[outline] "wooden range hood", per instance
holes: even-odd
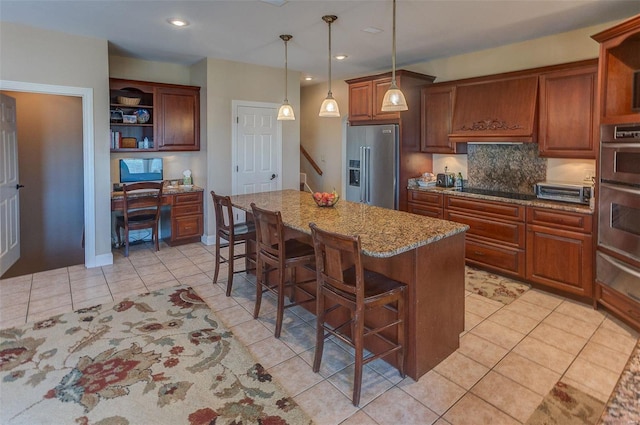
[[[448,140],[455,142],[536,142],[536,113],[538,85],[538,75],[527,75],[518,77],[485,81],[464,83],[456,86],[451,132]]]

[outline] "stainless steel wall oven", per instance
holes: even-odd
[[[600,175],[598,197],[598,248],[596,256],[596,279],[598,284],[603,285],[602,294],[611,288],[630,301],[640,303],[640,123],[634,124],[602,125],[601,130]],[[632,318],[640,322],[640,316]]]

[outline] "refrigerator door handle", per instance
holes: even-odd
[[[360,171],[361,175],[360,182],[360,202],[364,202],[365,198],[365,191],[366,175],[366,171],[364,157],[364,146],[360,146],[359,148],[360,164]]]
[[[367,174],[366,175],[366,197],[365,202],[370,205],[371,199],[371,181],[370,174],[371,148],[369,147],[365,147],[365,158]]]

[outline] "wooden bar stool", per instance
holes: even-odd
[[[216,262],[213,283],[216,283],[218,278],[220,265],[226,263],[228,264],[228,276],[226,292],[226,297],[231,295],[234,274],[255,270],[255,258],[255,254],[249,252],[249,247],[246,241],[255,240],[255,225],[251,222],[235,223],[233,213],[230,197],[218,195],[213,191],[211,191],[216,217]],[[246,258],[245,268],[241,270],[234,270],[234,261],[242,258]],[[244,252],[239,254],[235,254],[235,245],[244,244]],[[225,246],[229,248],[227,258],[221,255],[220,249]],[[225,240],[227,245],[221,245],[221,240]],[[254,268],[249,268],[252,263]]]
[[[396,352],[398,368],[401,376],[405,376],[404,369],[407,311],[405,307],[406,285],[375,272],[365,269],[362,265],[360,236],[348,236],[321,230],[312,222],[311,227],[316,257],[317,279],[316,306],[317,331],[313,370],[316,374],[320,368],[325,338],[333,335],[355,349],[355,371],[352,402],[357,407],[360,400],[363,365],[372,361]],[[366,313],[377,308],[383,308],[392,312],[395,319],[372,328],[370,320],[366,320]],[[341,307],[346,307],[349,311],[349,319],[335,327],[326,322],[327,315]],[[364,357],[364,340],[368,337],[378,338],[385,349]],[[396,342],[389,338],[389,329],[397,325]],[[382,320],[377,316],[376,321]]]
[[[315,301],[314,295],[302,286],[311,283],[314,279],[297,282],[295,268],[303,266],[312,269],[315,261],[314,250],[312,246],[295,239],[285,240],[284,227],[280,212],[260,209],[253,202],[251,206],[256,226],[257,259],[257,284],[256,301],[254,311],[254,318],[258,317],[260,309],[263,291],[267,290],[277,295],[277,312],[275,332],[275,337],[279,338],[281,333],[284,309]],[[273,284],[269,284],[269,273],[276,271],[278,280]],[[285,305],[285,294],[288,290],[289,294],[289,303]],[[303,294],[305,298],[299,299],[299,293]]]

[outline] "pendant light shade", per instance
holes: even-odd
[[[290,35],[280,35],[280,38],[284,41],[285,49],[285,79],[284,83],[285,89],[285,94],[284,101],[279,109],[278,113],[277,120],[295,120],[294,112],[292,107],[289,103],[287,94],[288,74],[287,46],[288,41],[293,37]]]
[[[393,38],[392,47],[392,77],[391,84],[383,99],[382,103],[381,110],[387,112],[405,111],[409,109],[405,98],[403,94],[396,84],[395,72],[396,64],[396,0],[393,0],[393,19],[392,40]]]
[[[337,20],[337,16],[333,15],[326,15],[321,18],[329,25],[329,55],[328,59],[329,63],[328,68],[328,94],[326,98],[323,102],[320,109],[319,116],[322,117],[340,117],[340,114],[337,102],[332,96],[331,85],[331,24]]]

